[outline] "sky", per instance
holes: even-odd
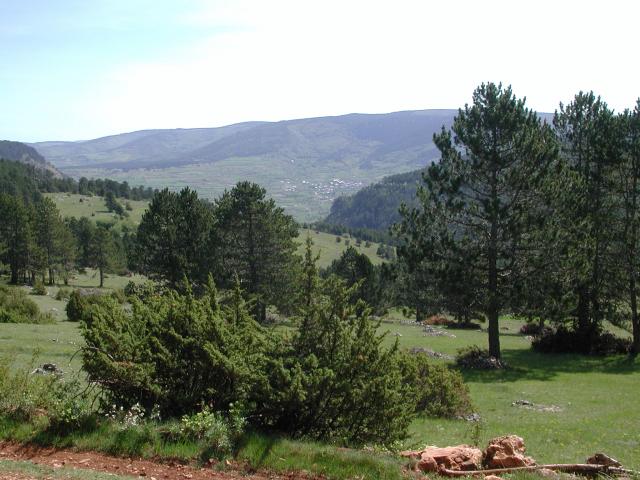
[[[351,113],[371,113],[438,108],[458,108],[471,101],[472,92],[481,82],[492,81],[512,85],[515,95],[527,98],[527,105],[537,111],[553,112],[561,101],[567,104],[579,90],[593,90],[618,112],[633,106],[640,95],[640,67],[637,22],[640,17],[640,2],[633,0],[580,1],[558,0],[318,0],[0,0],[0,138],[22,141],[79,140],[143,129],[212,127],[253,120],[279,120]]]

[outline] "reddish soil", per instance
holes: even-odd
[[[0,442],[0,460],[30,461],[35,464],[46,465],[55,468],[79,469],[99,471],[142,478],[150,480],[182,480],[186,479],[199,480],[231,480],[235,479],[258,480],[311,480],[321,478],[312,476],[302,472],[274,473],[266,471],[251,471],[236,463],[226,463],[223,471],[218,471],[221,466],[214,463],[210,468],[200,468],[175,462],[163,463],[140,459],[113,457],[95,452],[79,452],[71,450],[47,448],[4,442]],[[3,473],[2,479],[19,480],[30,480],[29,476],[22,474]]]

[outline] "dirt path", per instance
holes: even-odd
[[[199,468],[180,464],[175,462],[165,464],[147,460],[113,457],[95,452],[80,452],[69,450],[48,448],[5,442],[0,442],[0,460],[29,461],[35,464],[45,465],[54,468],[58,468],[92,470],[126,476],[138,477],[150,480],[183,480],[187,479],[198,480],[232,480],[236,479],[257,480],[310,480],[319,478],[296,472],[277,474],[263,471],[253,472],[248,472],[239,465],[231,464],[224,465],[227,471],[216,471],[220,466],[214,465],[208,468]],[[1,478],[28,480],[31,478],[22,474],[14,474],[3,472]]]

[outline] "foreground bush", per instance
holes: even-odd
[[[21,289],[16,287],[0,286],[0,323],[24,323],[45,324],[54,323],[55,321],[51,315],[41,313],[36,303]]]
[[[563,326],[559,326],[554,330],[545,330],[542,335],[535,338],[532,343],[532,348],[536,351],[544,353],[575,353],[587,355],[597,355],[599,356],[621,354],[626,354],[630,351],[632,342],[631,339],[617,337],[609,332],[604,332],[597,330],[586,332],[582,332],[567,328]]]
[[[217,303],[215,289],[198,300],[189,292],[184,296],[172,291],[163,296],[152,296],[142,300],[131,298],[131,312],[109,296],[89,306],[83,316],[82,331],[86,344],[83,350],[83,363],[90,380],[104,386],[108,403],[128,408],[138,403],[147,411],[158,408],[163,418],[178,416],[199,411],[202,405],[208,405],[214,410],[226,410],[232,402],[245,401],[253,388],[267,381],[264,377],[264,366],[272,337],[249,316],[238,294],[230,307],[222,309]]]
[[[505,362],[490,355],[489,351],[485,349],[482,349],[476,345],[474,345],[458,350],[456,357],[456,365],[463,369],[475,369],[488,370],[506,368],[507,366]]]
[[[238,287],[225,307],[218,306],[215,289],[211,287],[208,294],[198,300],[189,292],[184,295],[173,292],[140,300],[133,298],[130,313],[111,298],[89,306],[83,317],[82,330],[86,345],[83,349],[83,361],[90,380],[104,386],[107,402],[127,408],[138,403],[147,411],[158,408],[163,418],[196,413],[206,404],[212,411],[228,411],[232,404],[244,410],[249,421],[262,428],[288,433],[292,436],[328,440],[351,444],[392,442],[403,436],[414,413],[412,386],[405,382],[397,348],[382,348],[383,337],[376,333],[377,323],[369,321],[367,308],[347,303],[352,293],[340,280],[332,278],[309,309],[301,327],[292,337],[276,336],[250,318]]]
[[[469,390],[459,372],[449,369],[446,365],[434,364],[429,361],[427,356],[423,354],[406,354],[403,359],[406,382],[411,383],[415,397],[415,414],[436,417],[446,417],[451,418],[471,413],[472,407]]]
[[[451,416],[467,407],[468,396],[459,376],[415,359],[409,360],[398,351],[397,344],[388,348],[383,346],[384,336],[377,333],[379,323],[370,319],[369,310],[362,301],[350,302],[358,283],[349,288],[336,276],[320,281],[309,249],[303,270],[307,276],[301,283],[303,291],[298,301],[300,314],[298,328],[289,334],[276,334],[256,322],[250,315],[238,284],[221,307],[211,280],[204,296],[196,299],[185,281],[184,294],[169,290],[163,295],[130,295],[131,305],[121,305],[109,296],[88,305],[82,315],[83,363],[91,381],[103,386],[105,403],[127,410],[138,403],[147,414],[157,409],[163,419],[202,414],[193,421],[220,426],[218,414],[231,419],[230,411],[243,412],[240,416],[259,429],[284,433],[295,438],[306,438],[351,445],[392,443],[405,436],[409,423],[417,411],[433,415]]]
[[[268,364],[268,389],[256,405],[260,423],[263,427],[287,433],[295,438],[303,437],[343,444],[381,443],[389,444],[403,437],[414,414],[413,388],[403,375],[401,357],[396,346],[389,348],[383,347],[384,335],[376,334],[379,323],[370,320],[368,310],[360,300],[355,305],[348,303],[357,284],[348,289],[342,280],[331,276],[318,291],[312,291],[304,303],[309,306],[304,312],[299,327],[291,339],[286,339],[281,343],[279,355]]]

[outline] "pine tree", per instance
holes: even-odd
[[[574,315],[578,334],[584,337],[586,343],[599,330],[606,311],[614,308],[620,291],[618,265],[615,259],[616,227],[614,213],[617,209],[617,203],[614,173],[618,167],[621,156],[621,137],[617,131],[619,124],[613,113],[602,100],[591,92],[587,93],[580,92],[568,106],[561,104],[553,119],[555,131],[561,147],[561,160],[571,176],[571,182],[566,184],[563,205],[554,213],[564,220],[558,227],[567,231],[561,233],[568,243],[563,268],[571,279],[568,287],[573,293]]]
[[[535,190],[546,176],[548,166],[556,154],[556,146],[551,129],[539,119],[536,113],[525,107],[525,101],[516,98],[509,87],[487,83],[477,88],[473,95],[473,104],[460,110],[451,129],[433,137],[442,157],[427,170],[421,196],[421,207],[414,210],[415,220],[407,222],[409,218],[405,212],[406,235],[425,251],[436,248],[430,255],[436,282],[442,282],[444,298],[461,294],[450,289],[457,285],[463,287],[462,293],[470,299],[483,299],[479,309],[489,321],[489,352],[495,358],[500,358],[499,316],[508,305],[522,278],[527,259],[522,240],[532,228],[528,213],[535,198]],[[430,240],[423,242],[418,238],[425,235]]]
[[[211,209],[197,195],[195,191],[185,188],[178,194],[165,189],[155,195],[143,217],[137,233],[137,259],[143,272],[152,277],[163,280],[174,286],[178,285],[186,275],[191,281],[206,284],[208,274],[211,270],[207,255],[207,246],[212,226]]]
[[[266,304],[274,304],[281,307],[286,307],[292,298],[290,287],[295,267],[294,257],[298,232],[297,225],[291,216],[285,214],[282,208],[277,207],[273,199],[266,199],[266,190],[254,183],[240,182],[231,190],[224,193],[215,203],[215,225],[210,246],[211,255],[216,263],[214,270],[218,283],[227,288],[231,286],[234,275],[238,275],[247,293],[255,302],[254,314],[261,323],[266,319]]]
[[[627,285],[633,337],[632,354],[636,355],[640,354],[640,321],[637,302],[638,290],[638,282],[637,273],[640,266],[640,98],[632,111],[627,110],[621,118],[624,154],[618,170],[618,182],[622,205],[622,256]]]
[[[30,262],[30,250],[32,246],[31,224],[28,209],[24,204],[21,198],[5,194],[0,194],[0,238],[3,240],[0,244],[0,251],[2,254],[2,261],[10,266],[10,283],[17,284],[20,280],[20,275],[25,274]]]

